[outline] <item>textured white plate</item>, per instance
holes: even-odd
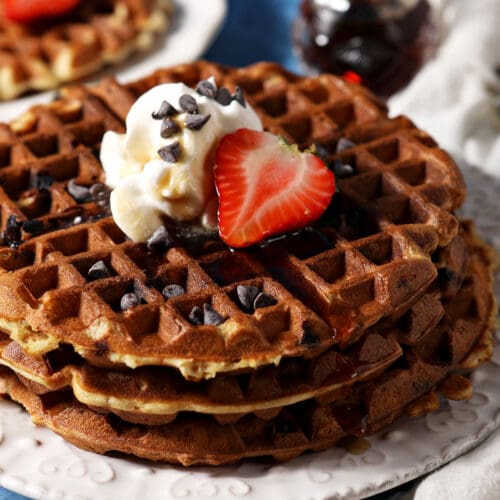
[[[388,430],[370,438],[371,448],[362,455],[351,455],[340,448],[304,456],[284,464],[246,463],[232,467],[186,469],[131,460],[105,457],[77,449],[47,429],[34,427],[26,414],[14,403],[0,402],[0,485],[33,498],[62,499],[173,499],[177,498],[192,499],[276,498],[287,500],[298,499],[355,498],[383,491],[433,470],[470,449],[491,434],[500,424],[500,344],[491,362],[479,368],[473,375],[474,397],[468,402],[444,402],[440,411],[417,419],[408,419],[397,422]],[[500,194],[500,181],[469,167],[464,169],[469,187],[469,195],[464,214],[474,217],[483,235],[500,248],[500,221],[498,217]],[[500,299],[500,287],[498,282],[496,294]],[[500,342],[500,331],[495,335]]]
[[[209,46],[221,27],[227,10],[226,0],[173,0],[176,10],[172,24],[167,33],[158,37],[158,42],[152,51],[143,53],[136,53],[121,64],[110,67],[94,75],[87,81],[95,81],[106,75],[115,75],[120,81],[125,82],[140,78],[159,68],[178,64],[193,61],[200,57]],[[34,104],[49,102],[56,93],[51,91],[20,98],[10,102],[0,103],[0,122],[10,121]]]

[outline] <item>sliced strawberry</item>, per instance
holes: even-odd
[[[18,22],[30,22],[41,19],[59,16],[68,12],[75,8],[82,0],[5,0],[4,3],[5,16],[9,19]]]
[[[246,129],[241,129],[223,138],[216,152],[215,163],[215,179],[219,200],[218,221],[220,236],[231,247],[243,247],[259,242],[272,235],[300,228],[319,218],[328,206],[335,189],[334,175],[318,157],[312,154],[299,152],[296,146],[287,146],[274,134]]]

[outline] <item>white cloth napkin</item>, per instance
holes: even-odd
[[[417,125],[431,134],[444,148],[465,158],[468,163],[475,165],[493,175],[500,176],[500,0],[436,0],[432,3],[442,12],[444,39],[436,57],[424,67],[408,87],[390,100],[389,105],[392,115],[403,114],[410,116]],[[500,498],[500,429],[485,442],[470,452],[431,474],[418,485],[412,495],[415,500],[488,500]]]
[[[446,150],[462,154],[469,163],[483,168],[493,174],[500,175],[500,74],[495,74],[495,69],[500,67],[500,0],[433,0],[443,22],[442,30],[444,39],[435,58],[425,65],[408,87],[388,102],[392,115],[403,113],[411,117],[419,127],[429,132]]]
[[[422,481],[414,493],[414,500],[459,500],[463,499],[472,500],[494,500],[500,498],[500,432],[498,431],[482,444],[471,451],[435,472]]]

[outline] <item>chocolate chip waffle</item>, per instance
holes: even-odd
[[[169,365],[191,379],[209,378],[221,373],[279,363],[283,357],[315,357],[336,343],[346,347],[382,318],[400,315],[418,301],[438,275],[430,254],[449,245],[458,232],[458,221],[451,212],[461,204],[466,188],[454,162],[425,134],[404,118],[389,119],[384,105],[364,89],[334,77],[300,78],[275,65],[263,63],[237,70],[201,62],[162,71],[125,87],[110,79],[93,88],[75,87],[65,90],[58,102],[34,108],[0,132],[3,145],[0,194],[5,243],[11,246],[0,251],[0,325],[29,355],[40,356],[56,349],[60,343],[71,344],[79,355],[97,366]],[[106,192],[98,157],[100,140],[105,129],[123,131],[125,115],[136,97],[153,86],[166,81],[182,81],[191,86],[210,76],[231,89],[243,88],[267,129],[303,146],[315,147],[333,167],[349,165],[350,171],[337,174],[339,190],[329,211],[318,225],[279,241],[267,242],[267,247],[231,252],[216,236],[185,234],[183,226],[168,227],[176,242],[167,250],[129,242],[107,215]],[[272,300],[264,307],[254,308],[242,303],[238,287],[252,287]],[[122,312],[121,299],[132,291],[141,300],[138,305]],[[178,285],[185,293],[166,297],[162,293],[168,285]],[[203,311],[212,320],[204,323]]]
[[[64,365],[65,353],[59,349],[40,359],[26,355],[15,341],[5,339],[1,351],[1,364],[14,370],[27,386],[39,395],[71,386],[77,400],[101,412],[112,412],[128,421],[147,424],[163,424],[174,420],[179,412],[191,411],[213,415],[218,421],[226,423],[237,421],[247,413],[255,413],[265,419],[277,415],[282,407],[314,397],[318,398],[333,399],[343,394],[348,385],[373,377],[388,368],[401,354],[401,348],[395,340],[374,333],[367,335],[346,354],[331,350],[310,361],[299,359],[287,359],[277,367],[264,368],[255,372],[237,376],[221,375],[205,383],[187,381],[174,369],[150,367],[127,371],[98,368],[87,364]],[[76,363],[82,362],[77,358],[73,358]]]
[[[494,300],[491,290],[490,256],[486,248],[477,243],[469,247],[471,255],[464,284],[455,296],[444,302],[445,315],[438,325],[410,347],[406,347],[400,359],[381,375],[365,382],[356,383],[343,397],[327,403],[312,399],[288,406],[271,418],[250,414],[232,423],[219,423],[210,416],[197,413],[182,413],[173,421],[167,424],[149,426],[130,423],[114,415],[103,415],[78,402],[67,392],[50,392],[44,395],[38,395],[27,387],[9,369],[3,369],[0,375],[2,392],[24,405],[36,423],[49,427],[80,447],[99,452],[118,451],[153,460],[159,460],[187,465],[227,463],[250,457],[271,456],[277,460],[289,459],[307,450],[323,450],[347,435],[368,435],[386,426],[404,412],[414,416],[437,409],[440,405],[436,390],[438,385],[443,394],[450,399],[462,399],[472,396],[470,382],[454,372],[462,367],[471,368],[488,358],[492,353],[491,323],[494,307]]]
[[[420,300],[401,317],[383,320],[366,332],[361,339],[344,351],[333,348],[313,359],[287,358],[278,365],[239,375],[220,375],[205,383],[186,381],[175,369],[152,367],[124,370],[98,368],[87,363],[68,347],[56,349],[39,358],[27,355],[16,341],[12,341],[6,334],[0,344],[0,363],[14,371],[30,389],[39,394],[71,387],[77,400],[99,411],[112,412],[128,421],[147,424],[163,424],[174,420],[178,412],[187,411],[211,414],[220,422],[235,422],[247,413],[255,413],[262,418],[275,416],[284,407],[313,397],[322,401],[333,400],[343,397],[353,384],[376,377],[403,355],[405,346],[415,346],[436,327],[444,313],[444,303],[456,295],[464,279],[468,260],[467,241],[472,245],[471,227],[466,227],[449,246],[434,253],[433,259],[441,275]]]
[[[12,22],[4,16],[3,0],[0,5],[0,99],[7,100],[27,92],[55,88],[62,83],[75,80],[93,73],[105,65],[121,61],[134,51],[150,48],[156,35],[167,28],[171,11],[170,0],[87,0],[69,14],[56,20],[33,23],[28,25]]]
[[[92,88],[74,87],[64,90],[59,100],[33,109],[0,131],[0,198],[4,249],[0,249],[0,352],[4,393],[25,405],[35,422],[48,426],[80,446],[99,452],[119,451],[150,459],[186,464],[232,462],[242,458],[269,455],[280,460],[327,447],[349,434],[365,435],[385,426],[405,411],[412,415],[434,410],[439,403],[435,390],[437,385],[448,398],[470,397],[470,384],[454,372],[469,369],[491,356],[490,322],[493,309],[489,255],[467,226],[461,231],[453,211],[461,205],[466,189],[453,160],[406,118],[389,119],[384,105],[364,89],[330,76],[299,78],[270,63],[236,70],[201,62],[158,72],[126,87],[110,79]],[[230,251],[215,234],[168,222],[146,245],[130,242],[109,216],[108,194],[98,156],[104,130],[124,131],[124,119],[135,98],[153,86],[166,81],[182,81],[191,86],[211,76],[235,93],[240,86],[261,117],[265,128],[322,155],[336,173],[339,189],[328,211],[315,226],[244,250]]]

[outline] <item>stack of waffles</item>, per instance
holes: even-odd
[[[93,73],[105,65],[121,61],[136,50],[144,50],[151,47],[157,34],[166,30],[171,13],[170,0],[86,0],[75,10],[63,17],[54,20],[25,24],[16,23],[5,17],[4,2],[0,0],[0,100],[7,100],[32,90],[39,91],[58,87],[61,83],[75,80]]]
[[[24,405],[36,424],[47,426],[77,445],[100,453],[117,451],[149,459],[185,464],[221,464],[261,455],[285,461],[307,450],[322,450],[350,436],[365,436],[387,426],[402,414],[417,415],[439,408],[439,393],[452,400],[469,398],[473,389],[463,374],[488,359],[492,352],[491,319],[494,307],[489,249],[476,238],[472,224],[458,221],[453,213],[464,201],[465,187],[453,160],[405,117],[388,118],[386,107],[365,89],[328,75],[311,78],[294,76],[275,64],[260,63],[243,69],[230,69],[204,61],[160,71],[140,81],[124,86],[111,79],[91,88],[73,87],[65,90],[58,101],[34,108],[0,131],[0,178],[1,220],[4,240],[0,255],[1,392]],[[159,83],[181,81],[190,86],[210,77],[231,90],[240,87],[268,130],[304,148],[313,146],[337,172],[338,190],[328,211],[317,224],[275,241],[233,252],[214,234],[170,228],[170,235],[142,245],[128,240],[109,215],[108,194],[99,157],[100,140],[106,129],[124,133],[124,120],[134,100]],[[131,307],[123,307],[130,292],[139,300]]]

